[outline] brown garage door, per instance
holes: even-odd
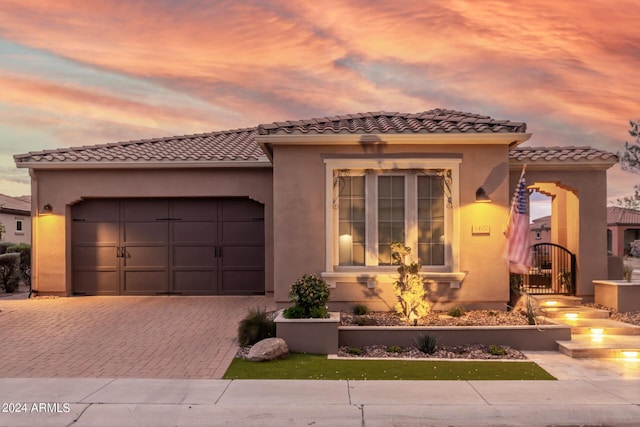
[[[73,289],[76,294],[99,295],[202,294],[214,295],[264,294],[264,206],[245,198],[220,198],[213,199],[97,199],[80,202],[72,208],[72,237]]]

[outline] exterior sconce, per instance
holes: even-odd
[[[475,202],[478,203],[489,203],[492,201],[485,191],[482,187],[479,187],[476,192],[476,198]]]
[[[44,205],[41,213],[46,214],[51,214],[53,209],[51,204],[48,204],[48,203]]]

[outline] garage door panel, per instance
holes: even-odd
[[[211,246],[210,247],[196,246],[183,246],[179,247],[174,247],[173,252],[173,268],[187,267],[206,266],[212,268],[216,268],[217,260],[215,256],[215,248]]]
[[[217,227],[215,222],[186,222],[180,221],[171,224],[172,233],[172,237],[174,244],[191,243],[208,243],[215,246],[217,239]]]
[[[93,295],[118,295],[119,291],[117,287],[118,279],[118,273],[115,271],[106,272],[94,271],[76,271],[74,274],[74,293],[88,294]]]
[[[217,202],[210,199],[189,199],[185,200],[172,200],[171,218],[178,218],[182,221],[217,221],[218,213],[218,206]]]
[[[163,199],[136,199],[132,200],[124,200],[122,204],[123,219],[125,222],[130,221],[154,221],[160,218],[169,218],[169,205],[167,200]]]
[[[236,247],[223,247],[222,268],[233,267],[255,267],[257,268],[264,267],[264,248],[260,247],[242,247],[240,246]]]
[[[264,222],[252,221],[250,222],[224,222],[222,229],[222,245],[244,243],[249,243],[262,244],[264,241]]]
[[[123,243],[126,245],[133,243],[149,243],[161,245],[166,244],[167,224],[163,222],[152,222],[148,223],[124,223]]]
[[[221,221],[257,221],[262,219],[264,215],[263,205],[249,199],[226,199],[222,202],[221,217]]]
[[[194,270],[196,271],[174,271],[173,277],[174,281],[174,292],[182,293],[201,294],[217,294],[216,283],[217,272],[213,271]]]
[[[220,291],[221,294],[233,295],[242,294],[249,294],[264,293],[264,270],[258,270],[253,271],[249,270],[244,270],[242,271],[222,271],[222,281],[221,279],[222,288]]]
[[[157,268],[165,268],[167,264],[167,258],[166,247],[162,246],[152,247],[142,247],[128,246],[126,249],[126,255],[123,259],[125,268],[134,267]]]
[[[110,199],[101,200],[97,199],[88,201],[81,202],[73,206],[72,213],[72,219],[77,221],[80,220],[99,222],[118,222],[120,214],[119,202],[116,200],[108,200]]]
[[[73,224],[74,240],[76,244],[103,244],[115,246],[117,245],[119,238],[119,224],[116,222],[104,222],[100,223],[90,222],[77,222]]]
[[[168,291],[167,275],[167,271],[124,271],[124,292],[130,294],[148,294],[159,293]]]
[[[73,248],[73,254],[74,268],[81,270],[86,268],[97,269],[110,268],[116,271],[118,259],[116,247],[81,247],[83,246]]]

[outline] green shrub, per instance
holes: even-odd
[[[377,322],[375,318],[368,317],[364,316],[356,316],[354,319],[354,323],[359,326],[377,326]]]
[[[275,335],[275,324],[266,311],[259,308],[254,309],[250,309],[245,318],[240,321],[238,329],[238,343],[242,346],[252,345],[264,339],[276,336]]]
[[[13,293],[17,288],[20,280],[19,269],[20,255],[16,253],[0,254],[0,286],[8,293]]]
[[[15,243],[7,242],[0,242],[0,254],[4,254],[7,253],[7,248],[12,247],[10,246],[15,246]]]
[[[300,307],[296,306],[292,306],[283,310],[283,317],[290,319],[303,318],[308,318],[310,317],[305,310]]]
[[[6,248],[7,253],[19,253],[20,255],[19,269],[22,279],[26,285],[30,286],[31,282],[31,247],[29,244],[21,243],[10,246]]]
[[[499,356],[503,356],[507,354],[507,351],[503,348],[499,346],[495,345],[490,345],[488,349],[489,353],[493,355]]]
[[[283,312],[283,317],[288,318],[329,317],[325,306],[329,299],[330,293],[329,289],[325,281],[315,275],[304,275],[292,285],[289,295],[290,301],[295,305]]]
[[[402,347],[393,345],[395,346],[388,346],[386,349],[387,352],[392,353],[401,353],[405,350]]]
[[[417,348],[424,353],[428,354],[432,354],[436,351],[437,341],[435,337],[425,333],[420,333],[414,340]]]
[[[456,307],[452,307],[448,312],[448,315],[452,317],[462,317],[466,312],[466,310],[462,307],[458,306],[454,306]]]
[[[358,305],[354,305],[352,311],[354,315],[364,315],[368,313],[369,311],[368,307],[366,305],[362,304],[356,304]]]
[[[409,320],[415,320],[424,317],[429,313],[431,308],[427,296],[428,294],[423,281],[419,273],[421,266],[419,263],[406,264],[405,259],[411,252],[411,248],[405,246],[401,243],[395,242],[391,244],[391,248],[393,263],[399,265],[398,269],[399,279],[393,283],[394,292],[398,298],[398,302],[395,307],[397,312]]]
[[[355,348],[350,348],[348,349],[348,353],[354,355],[361,355],[363,351],[362,350],[362,349],[353,347]]]

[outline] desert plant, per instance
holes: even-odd
[[[388,346],[386,347],[386,351],[390,353],[401,353],[405,350],[402,347],[394,345],[390,346]]]
[[[399,274],[399,279],[393,283],[394,292],[398,298],[398,302],[395,307],[397,312],[410,320],[415,320],[423,317],[429,313],[431,308],[427,297],[428,293],[419,272],[421,267],[419,263],[406,264],[405,259],[411,253],[411,249],[398,242],[391,243],[391,248],[393,263],[399,265],[397,270]]]
[[[627,282],[631,282],[632,277],[633,273],[633,267],[632,265],[628,263],[624,263],[623,268],[623,276],[625,281]]]
[[[489,346],[488,350],[490,354],[498,356],[503,356],[507,354],[507,351],[503,348],[499,346],[493,344]]]
[[[416,347],[421,351],[426,354],[432,354],[436,351],[437,341],[435,337],[431,335],[424,333],[419,333],[414,340]]]
[[[0,254],[3,254],[7,253],[7,249],[10,247],[15,246],[15,243],[7,242],[0,242]]]
[[[20,256],[18,253],[0,254],[0,284],[7,293],[13,293],[17,288],[20,280],[19,273],[19,266]]]
[[[324,280],[315,275],[304,275],[292,285],[289,295],[290,300],[294,305],[283,312],[284,318],[291,318],[328,317],[326,305],[329,299],[330,293],[328,286]]]
[[[369,310],[367,306],[363,304],[356,304],[355,306],[354,304],[352,311],[354,315],[363,315],[367,314]]]
[[[264,339],[276,336],[275,335],[275,324],[266,311],[259,308],[254,309],[250,309],[245,318],[240,321],[238,329],[238,343],[242,346],[252,345]]]
[[[377,322],[375,318],[362,316],[356,316],[354,319],[354,323],[359,326],[377,326]]]
[[[362,349],[355,347],[353,347],[348,349],[348,353],[354,355],[361,355],[363,351],[362,350]]]
[[[526,308],[526,315],[528,320],[528,324],[531,325],[535,325],[536,323],[536,312],[532,303],[529,294],[525,294]]]
[[[31,247],[29,244],[21,243],[10,246],[6,248],[7,253],[19,253],[20,255],[19,269],[21,277],[25,284],[30,286],[31,282]]]
[[[457,306],[456,306],[449,309],[448,314],[449,316],[454,317],[462,317],[466,312],[466,311],[463,307]]]

